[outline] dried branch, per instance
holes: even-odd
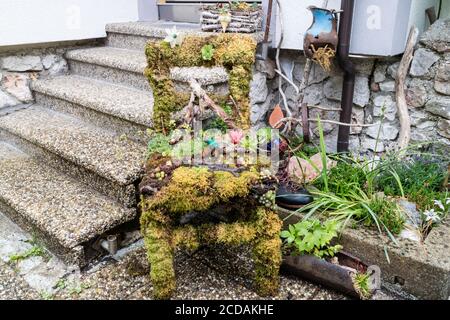
[[[192,91],[191,96],[189,102],[186,108],[186,114],[184,118],[185,123],[189,124],[192,123],[194,116],[194,107],[195,95]]]
[[[379,125],[380,124],[349,124],[331,120],[321,120],[319,121],[323,123],[326,123],[344,126],[353,127],[359,127],[363,128],[367,127],[371,127]],[[302,121],[299,119],[291,117],[287,117],[280,120],[276,123],[274,127],[276,127],[283,123],[288,122],[292,122],[302,124]],[[311,122],[317,122],[320,120],[309,118],[308,121]]]
[[[419,33],[418,29],[414,25],[410,31],[405,52],[400,63],[397,73],[395,88],[396,90],[396,100],[398,109],[398,113],[400,122],[400,133],[398,141],[398,147],[400,150],[405,149],[408,145],[410,141],[411,137],[411,121],[409,115],[405,92],[404,88],[405,84],[405,80],[408,73],[409,67],[413,59],[414,47],[417,41]]]
[[[293,86],[296,91],[296,92],[298,95],[300,91],[298,86],[291,80],[280,71],[281,70],[275,69],[275,72],[289,83],[289,84]]]
[[[309,105],[308,108],[312,109],[316,109],[324,111],[336,112],[340,112],[343,110],[340,108],[330,108],[326,107],[318,106]]]
[[[210,108],[226,123],[229,128],[233,129],[237,129],[237,126],[224,110],[219,106],[208,96],[206,92],[195,79],[191,78],[189,81],[189,84],[192,90],[194,95],[199,99],[201,107],[203,105]]]

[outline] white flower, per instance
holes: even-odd
[[[171,47],[172,48],[173,48],[178,45],[181,45],[183,41],[184,37],[182,33],[178,32],[176,26],[175,26],[171,29],[166,29],[167,36],[165,37],[164,41],[169,43]]]
[[[446,211],[445,210],[443,203],[439,200],[434,200],[435,207],[436,206],[438,206],[442,211]]]
[[[447,198],[446,201],[446,205],[449,205],[450,203],[450,198]]]
[[[423,213],[426,218],[425,219],[427,222],[432,221],[434,223],[438,223],[442,220],[441,219],[438,214],[433,210],[435,209],[430,209],[432,210],[428,210]]]

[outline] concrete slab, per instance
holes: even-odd
[[[385,234],[379,234],[376,230],[361,228],[354,229],[348,228],[343,231],[338,242],[343,246],[345,251],[358,257],[370,265],[378,265],[381,269],[383,281],[387,282],[394,291],[407,293],[421,299],[436,299],[445,300],[450,299],[450,218],[446,221],[433,229],[423,244],[407,239],[397,239],[399,246],[395,245]],[[279,209],[280,216],[285,218],[290,217],[285,223],[285,227],[302,219],[300,214],[290,212],[283,209]]]

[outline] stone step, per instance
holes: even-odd
[[[227,71],[222,67],[214,67],[210,68],[202,67],[175,67],[170,69],[170,78],[174,81],[175,89],[180,92],[192,92],[192,89],[188,83],[191,78],[196,79],[201,86],[208,92],[218,95],[227,96],[229,95],[229,88],[228,81],[229,77]]]
[[[151,91],[147,78],[142,74],[146,67],[146,60],[144,52],[106,47],[94,47],[96,48],[83,49],[71,51],[66,54],[74,74],[82,76],[90,77],[115,84],[129,86],[146,91]],[[228,75],[224,68],[220,67],[207,68],[201,67],[194,67],[178,68],[176,67],[171,69],[171,76],[178,86],[176,88],[181,91],[192,91],[186,83],[190,77],[195,77],[205,88],[210,85],[213,92],[226,94],[228,91]]]
[[[167,34],[166,30],[171,29],[176,25],[177,30],[182,32],[186,35],[205,36],[205,37],[213,35],[212,33],[204,32],[200,32],[200,24],[166,21],[160,20],[162,21],[150,22],[134,22],[116,23],[106,24],[106,31],[108,35],[108,45],[113,47],[137,50],[143,51],[147,42],[153,40],[159,40],[165,38]],[[264,35],[262,31],[251,35],[259,43],[263,41]]]
[[[146,78],[143,74],[147,64],[144,51],[129,50],[125,49],[108,47],[93,47],[95,48],[80,49],[68,51],[66,54],[72,74],[75,74],[109,82],[116,84],[128,86],[143,90],[151,90]]]
[[[90,242],[106,232],[136,217],[136,210],[125,208],[118,203],[55,169],[34,159],[16,146],[0,140],[0,210],[9,216],[12,220],[31,233],[35,234],[51,251],[68,263],[74,263],[81,266],[86,265],[85,248]]]
[[[159,21],[155,22],[136,22],[116,23],[106,24],[106,31],[108,36],[107,40],[108,46],[120,48],[130,49],[143,51],[148,41],[155,40],[161,40],[167,36],[166,29],[170,29],[176,26],[178,30],[188,33],[192,33],[203,34],[197,31],[201,27],[197,24],[183,23],[177,23],[165,21]]]
[[[136,189],[135,184],[141,176],[146,148],[143,144],[121,137],[115,133],[95,126],[73,116],[57,112],[38,105],[34,105],[26,109],[15,112],[0,118],[0,136],[18,145],[28,153],[54,167],[62,170],[106,195],[110,196],[130,208],[136,204]]]
[[[115,85],[106,82],[74,75],[54,77],[50,79],[38,80],[33,83],[32,87],[35,93],[36,102],[39,104],[60,112],[72,114],[85,120],[99,127],[107,128],[138,141],[146,142],[148,140],[145,134],[146,129],[152,127],[152,118],[153,96],[151,91],[143,91],[123,86]]]

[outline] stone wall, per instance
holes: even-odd
[[[62,74],[68,72],[68,65],[63,56],[67,48],[48,48],[44,49],[25,49],[0,53],[0,109],[17,105],[30,103],[34,100],[30,89],[30,85],[33,80],[43,76]]]
[[[412,143],[428,141],[440,141],[450,146],[450,19],[437,21],[428,32],[423,34],[417,47],[406,83],[406,91],[412,125]],[[357,70],[352,123],[379,124],[369,128],[351,128],[350,149],[354,152],[362,152],[371,151],[382,152],[394,146],[399,134],[399,125],[395,95],[395,78],[401,57],[381,58],[353,59]],[[278,88],[278,77],[275,72],[275,63],[271,60],[257,62],[255,75],[252,85],[252,122],[256,127],[265,125],[268,116],[275,105],[282,102]],[[336,108],[340,108],[342,85],[342,72],[336,65],[329,74],[314,64],[305,94],[305,100],[309,105]],[[285,51],[281,53],[280,61],[284,73],[298,86],[303,76],[305,60],[301,53]],[[336,151],[338,125],[324,124],[327,146],[330,151]],[[295,105],[296,93],[293,87],[283,81],[283,87],[291,110],[299,112]],[[318,113],[322,119],[339,120],[339,113],[314,109],[310,109],[310,118],[317,118]],[[312,122],[311,127],[317,140],[318,134],[316,124]],[[301,134],[301,126],[296,130]]]
[[[90,39],[85,40],[61,42],[57,42],[49,44],[29,45],[18,47],[0,47],[0,109],[33,102],[32,92],[30,87],[33,80],[43,77],[59,75],[67,73],[69,68],[68,63],[64,56],[68,50],[104,45],[103,39]]]

